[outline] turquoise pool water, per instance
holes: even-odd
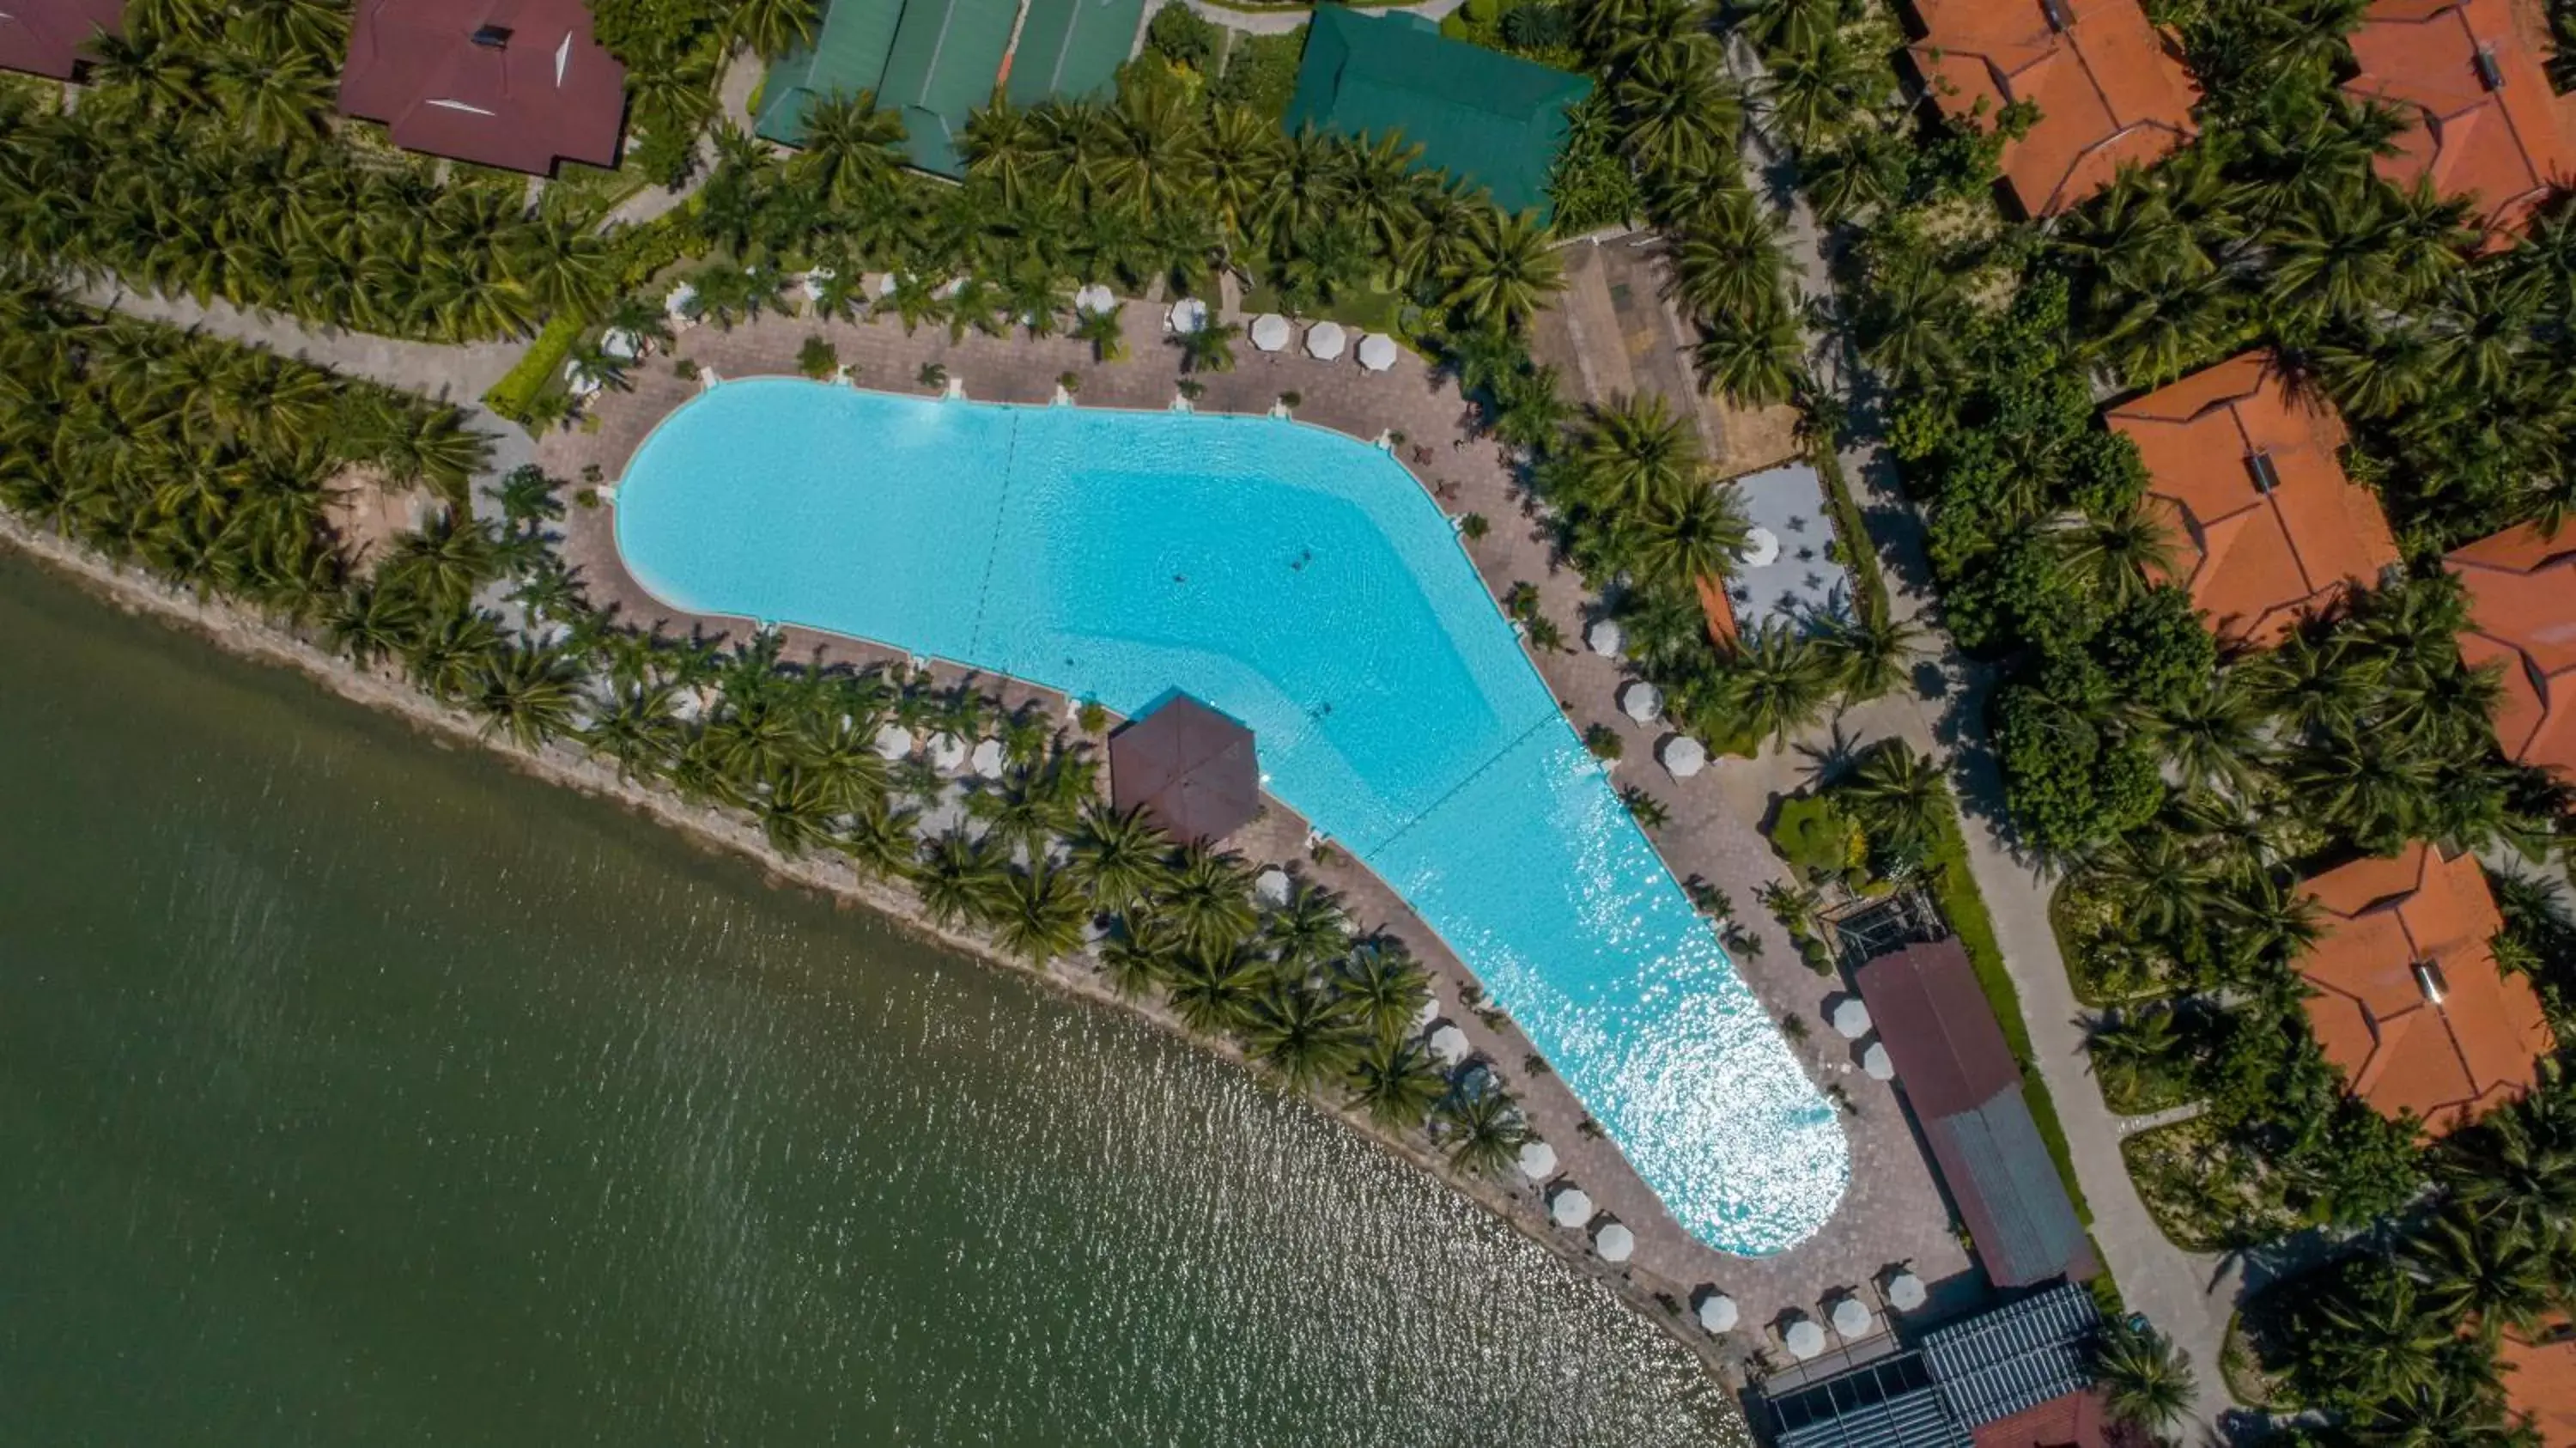
[[[1024,678],[1132,715],[1177,688],[1202,698],[1253,728],[1268,788],[1374,869],[1459,953],[1686,1227],[1719,1249],[1766,1254],[1805,1239],[1831,1215],[1848,1177],[1845,1141],[1836,1119],[1576,736],[1429,497],[1391,456],[1341,435],[1279,420],[934,402],[782,378],[726,383],[676,411],[638,450],[617,490],[617,541],[638,582],[677,608],[821,628]]]

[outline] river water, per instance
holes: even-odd
[[[761,881],[609,808],[535,783],[97,604],[0,556],[0,1442],[36,1444],[1741,1444],[1733,1407],[1683,1351],[1531,1244],[1308,1110],[1118,1013],[1072,1002]]]

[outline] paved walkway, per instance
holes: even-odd
[[[2023,861],[2005,836],[2000,776],[1986,727],[1985,699],[1995,682],[1991,671],[1958,653],[1938,624],[1922,521],[1904,498],[1873,423],[1871,378],[1830,334],[1811,333],[1816,368],[1851,405],[1853,443],[1839,455],[1881,554],[1895,615],[1932,627],[1945,694],[1884,699],[1870,711],[1866,728],[1936,748],[1949,759],[1960,797],[1970,864],[2018,991],[2038,1066],[2057,1107],[2094,1220],[2093,1232],[2130,1308],[2148,1316],[2190,1359],[2199,1389],[2193,1415],[2204,1430],[2215,1430],[2228,1401],[2219,1367],[2220,1346],[2241,1284],[2241,1264],[2181,1250],[2164,1236],[2141,1200],[2121,1154],[2122,1120],[2106,1106],[2088,1065],[2083,1017],[2048,917],[2055,881]],[[1805,296],[1832,300],[1834,289],[1817,221],[1791,184],[1788,156],[1768,140],[1758,107],[1745,131],[1744,164],[1782,207],[1783,241]],[[1758,56],[1738,36],[1729,38],[1731,68],[1757,93],[1764,75]]]
[[[1189,7],[1202,17],[1219,26],[1248,34],[1265,35],[1290,33],[1303,27],[1310,18],[1312,7],[1303,5],[1267,7],[1256,10],[1241,10],[1203,0],[1187,0]],[[1465,0],[1425,0],[1419,5],[1353,5],[1348,8],[1371,14],[1398,9],[1408,10],[1436,22],[1460,8]]]

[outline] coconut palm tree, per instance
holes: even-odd
[[[1158,915],[1171,925],[1180,944],[1198,956],[1208,957],[1226,955],[1250,938],[1258,921],[1250,899],[1250,877],[1240,858],[1199,841],[1183,847],[1161,888],[1150,897]]]
[[[1363,1024],[1382,1042],[1396,1040],[1410,1031],[1431,994],[1426,972],[1397,942],[1385,937],[1374,937],[1356,944],[1341,964],[1335,978],[1335,991],[1356,1010]]]
[[[1139,806],[1122,812],[1102,800],[1087,805],[1081,819],[1067,838],[1067,868],[1074,880],[1106,911],[1127,912],[1169,884],[1170,839]]]
[[[1437,1064],[1420,1044],[1381,1036],[1363,1052],[1349,1074],[1353,1100],[1381,1127],[1404,1129],[1420,1126],[1445,1097],[1449,1083]]]
[[[1928,856],[1954,805],[1941,765],[1901,739],[1890,738],[1865,752],[1848,778],[1832,787],[1833,798],[1852,812],[1874,844],[1899,860],[1920,860]]]
[[[1798,395],[1807,384],[1804,360],[1804,342],[1794,318],[1776,304],[1748,317],[1733,316],[1710,319],[1704,337],[1693,346],[1693,363],[1706,390],[1729,399],[1738,406],[1756,408],[1782,405]]]
[[[2173,526],[2140,496],[2091,515],[2081,515],[2059,529],[2057,536],[2062,563],[2111,607],[2124,607],[2143,599],[2160,581],[2174,576]]]
[[[2545,1243],[2512,1217],[2490,1218],[2463,1204],[2453,1203],[2415,1235],[2405,1252],[2404,1267],[2423,1287],[2428,1311],[2452,1321],[2473,1325],[2491,1341],[2505,1331],[2532,1333],[2564,1295]]]
[[[1882,609],[1866,609],[1836,621],[1823,635],[1824,645],[1836,661],[1841,689],[1854,699],[1874,698],[1892,691],[1903,681],[1904,670],[1923,652],[1925,631],[1914,622],[1895,618]]]
[[[1640,509],[1657,500],[1681,495],[1699,481],[1700,459],[1697,441],[1687,420],[1675,414],[1659,394],[1618,395],[1591,410],[1575,445],[1574,465],[1580,491],[1595,507]]]
[[[1341,898],[1331,891],[1304,881],[1295,884],[1287,901],[1262,919],[1261,936],[1286,972],[1302,977],[1312,966],[1340,955],[1351,945],[1349,931],[1343,915]]]
[[[856,206],[866,194],[890,183],[903,159],[899,148],[906,134],[899,115],[878,108],[873,91],[824,97],[809,105],[804,116],[805,140],[797,155],[786,164],[788,180],[806,187],[838,209]]]
[[[730,43],[745,45],[766,59],[776,59],[798,46],[813,42],[819,17],[817,0],[743,0],[733,8],[729,29]]]
[[[1723,581],[1735,573],[1750,530],[1732,486],[1699,486],[1650,501],[1639,520],[1634,560],[1638,580],[1646,584],[1686,590],[1702,580]]]
[[[1173,339],[1182,354],[1181,370],[1185,373],[1198,372],[1228,372],[1233,369],[1235,360],[1231,344],[1241,335],[1241,328],[1234,324],[1217,322],[1211,319],[1195,330],[1174,332]]]
[[[924,903],[938,924],[949,927],[993,919],[1004,896],[1006,870],[981,843],[954,829],[923,845],[914,880]]]
[[[861,873],[879,879],[910,879],[918,861],[917,810],[899,807],[882,798],[862,806],[854,815],[849,826],[835,842]]]
[[[397,590],[389,591],[370,583],[359,583],[344,591],[324,621],[336,648],[364,666],[398,653],[419,627],[421,612],[417,600]]]
[[[993,910],[995,937],[1006,951],[1039,966],[1079,950],[1090,911],[1079,889],[1068,876],[1040,861],[1027,870],[1009,872],[1001,879]]]
[[[1668,248],[1672,267],[1671,296],[1691,315],[1702,320],[1755,315],[1777,309],[1782,292],[1783,263],[1777,242],[1777,226],[1767,208],[1745,188],[1733,187],[1716,191],[1697,204]]]
[[[2095,1347],[2093,1373],[2108,1412],[2116,1421],[2154,1433],[2175,1427],[2188,1413],[2197,1385],[2189,1362],[2163,1333],[2119,1319],[2106,1324]]]
[[[1446,260],[1436,269],[1445,285],[1443,303],[1475,326],[1518,331],[1563,284],[1563,271],[1547,228],[1531,212],[1508,216],[1489,207],[1470,211],[1467,229],[1449,241]]]
[[[1178,951],[1165,979],[1166,993],[1174,1009],[1192,1029],[1211,1034],[1240,1029],[1252,1018],[1256,1003],[1271,977],[1267,961],[1240,949],[1209,951],[1183,948]]]
[[[1311,1092],[1346,1075],[1358,1062],[1369,1037],[1346,1004],[1326,992],[1297,982],[1275,982],[1249,1013],[1243,1032],[1253,1058],[1272,1068],[1293,1091]]]
[[[1452,1165],[1470,1175],[1495,1175],[1510,1166],[1529,1133],[1516,1103],[1504,1091],[1489,1085],[1479,1089],[1454,1091],[1439,1104],[1435,1117]]]
[[[1745,734],[1785,744],[1789,735],[1815,722],[1831,699],[1835,674],[1834,660],[1811,638],[1773,620],[1742,639],[1736,659],[1719,678],[1707,723],[1724,725],[1706,730],[1713,735]]]

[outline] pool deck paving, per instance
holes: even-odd
[[[1319,867],[1307,857],[1305,823],[1281,804],[1229,843],[1257,861],[1279,862],[1343,895],[1354,919],[1401,936],[1433,970],[1444,1013],[1523,1101],[1535,1130],[1558,1151],[1561,1180],[1575,1182],[1638,1238],[1634,1257],[1622,1269],[1582,1252],[1583,1237],[1548,1226],[1538,1187],[1512,1179],[1524,1222],[1598,1276],[1622,1275],[1687,1311],[1696,1290],[1713,1285],[1737,1298],[1745,1324],[1726,1347],[1733,1357],[1766,1350],[1764,1330],[1789,1308],[1821,1317],[1820,1302],[1841,1288],[1872,1298],[1875,1278],[1902,1262],[1934,1285],[1933,1313],[1983,1293],[1916,1136],[1893,1090],[1858,1071],[1848,1044],[1823,1025],[1822,1006],[1841,986],[1808,970],[1754,896],[1781,868],[1757,829],[1775,794],[1796,786],[1779,761],[1724,761],[1691,780],[1673,780],[1651,758],[1662,731],[1633,723],[1612,702],[1625,673],[1613,658],[1548,649],[1533,658],[1578,729],[1600,722],[1619,732],[1626,750],[1613,780],[1645,786],[1674,816],[1652,835],[1677,878],[1704,877],[1731,895],[1759,950],[1729,952],[1767,1010],[1806,1021],[1807,1039],[1791,1043],[1817,1085],[1840,1084],[1856,1110],[1842,1119],[1851,1150],[1851,1185],[1833,1218],[1810,1241],[1767,1259],[1721,1254],[1683,1230],[1608,1139],[1585,1133],[1583,1111],[1559,1077],[1527,1068],[1533,1048],[1508,1020],[1464,1007],[1474,976],[1386,885],[1344,856]],[[921,367],[937,362],[976,400],[1044,404],[1067,371],[1080,374],[1079,404],[1165,410],[1179,394],[1179,352],[1164,339],[1162,308],[1131,300],[1125,307],[1126,359],[1097,364],[1088,345],[1065,338],[995,337],[925,325],[908,336],[898,322],[767,316],[728,328],[700,324],[635,369],[628,388],[594,400],[592,422],[552,430],[540,442],[537,459],[557,478],[613,483],[651,428],[701,389],[673,366],[682,357],[724,378],[791,374],[806,338],[825,336],[859,385],[922,395]],[[1399,436],[1394,452],[1452,516],[1482,513],[1492,528],[1467,549],[1497,600],[1519,581],[1536,586],[1542,611],[1575,640],[1593,603],[1518,486],[1502,450],[1473,433],[1473,413],[1447,380],[1410,352],[1386,375],[1365,374],[1348,355],[1328,364],[1297,353],[1261,354],[1239,339],[1233,371],[1200,375],[1200,412],[1266,413],[1285,391],[1299,394],[1296,416],[1364,440]],[[633,624],[716,633],[741,630],[746,620],[679,615],[646,594],[625,571],[614,544],[612,507],[570,509],[562,547],[594,599]],[[861,664],[900,658],[883,647],[791,629],[789,657]],[[1065,707],[1045,692],[1015,685],[1009,698]]]

